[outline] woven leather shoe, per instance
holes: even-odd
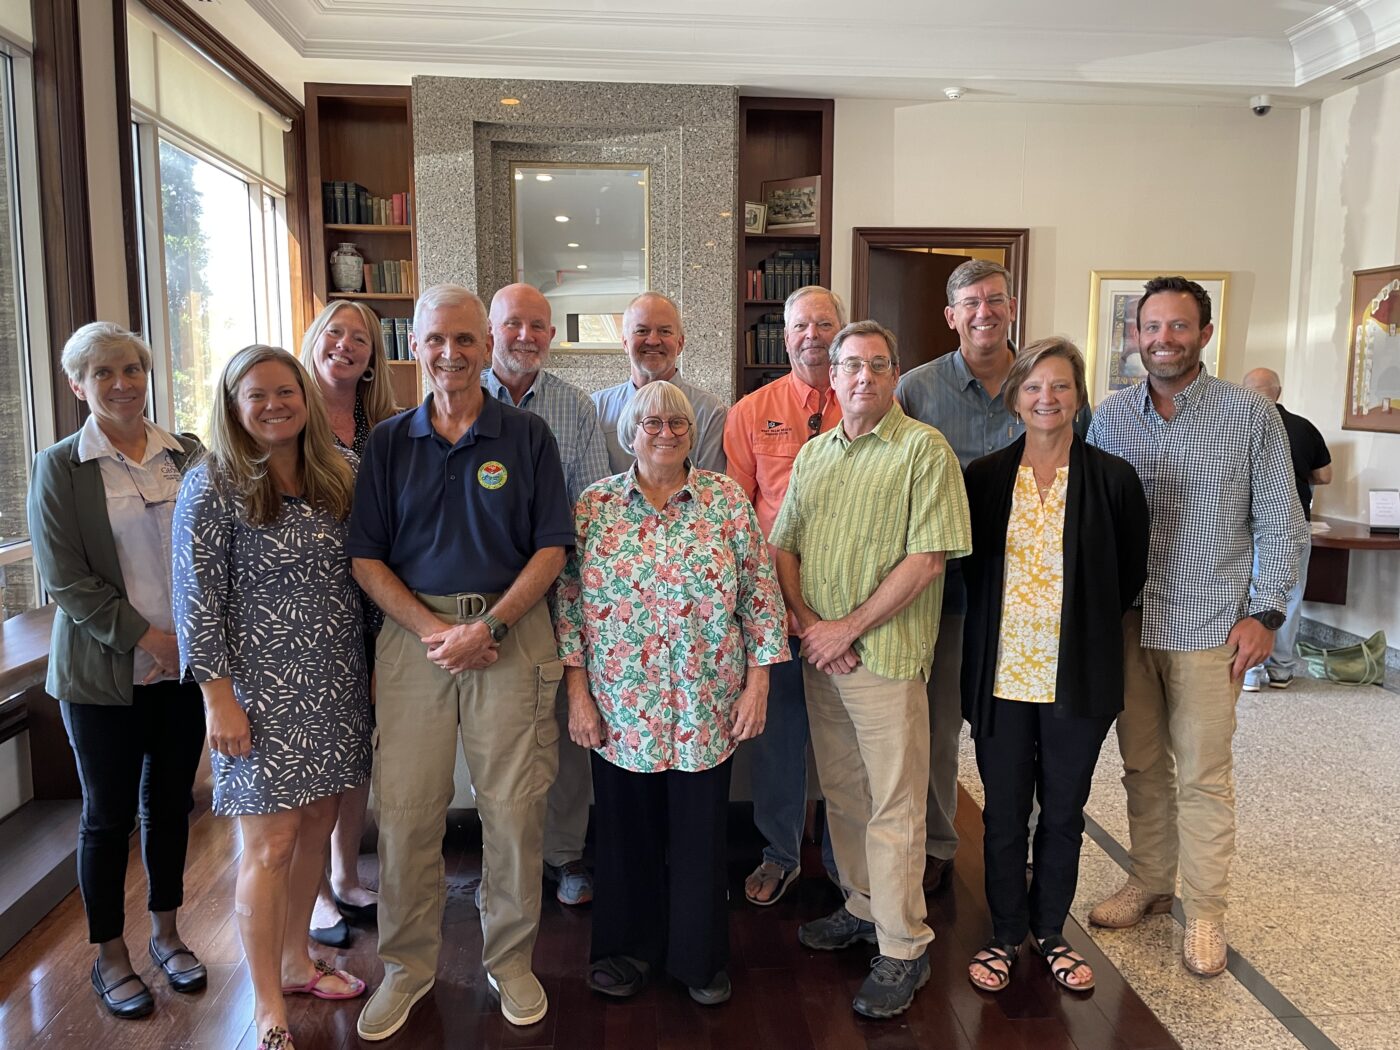
[[[1207,977],[1218,975],[1227,967],[1227,944],[1223,924],[1188,917],[1183,947],[1183,961],[1189,971]]]
[[[1150,894],[1130,883],[1126,883],[1118,891],[1094,907],[1087,918],[1092,925],[1108,928],[1119,929],[1129,928],[1139,923],[1147,914],[1160,914],[1170,912],[1173,898],[1169,895],[1156,895]]]
[[[872,961],[871,970],[853,1001],[853,1009],[861,1015],[876,1019],[883,1019],[895,1016],[907,1010],[912,1003],[915,993],[930,979],[930,967],[926,952],[914,960],[902,960],[880,955]]]
[[[859,919],[843,906],[829,915],[800,925],[798,932],[799,942],[809,948],[820,950],[838,950],[860,941],[877,944],[876,930],[873,922]]]

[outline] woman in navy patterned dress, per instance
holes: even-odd
[[[185,477],[175,512],[174,555],[175,618],[182,662],[199,683],[204,696],[214,778],[214,811],[239,818],[244,845],[235,892],[236,916],[252,979],[260,1050],[290,1049],[284,992],[341,1000],[362,994],[364,982],[308,956],[306,933],[340,793],[363,782],[370,773],[370,727],[362,635],[362,609],[343,549],[352,492],[352,464],[334,445],[324,407],[314,384],[294,357],[278,347],[250,346],[236,353],[224,368],[210,422],[209,457]]]

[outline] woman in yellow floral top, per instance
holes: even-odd
[[[619,435],[636,450],[633,470],[599,481],[583,492],[576,508],[577,544],[555,594],[555,625],[569,693],[571,739],[592,750],[596,843],[590,987],[619,998],[639,992],[651,970],[661,968],[690,988],[690,997],[707,1006],[729,999],[725,847],[731,758],[738,743],[763,732],[770,665],[788,659],[784,608],[754,510],[735,481],[689,464],[696,414],[685,395],[671,383],[659,381],[643,386],[619,420]]]
[[[984,792],[984,868],[993,937],[968,966],[973,986],[992,993],[1005,987],[1028,932],[1058,984],[1078,992],[1093,987],[1093,971],[1061,934],[1076,885],[1085,805],[1102,741],[1122,705],[1122,620],[1144,583],[1150,518],[1140,480],[1130,463],[1085,444],[1072,430],[1074,416],[1087,402],[1083,359],[1068,340],[1048,338],[1020,351],[1003,386],[1008,409],[1025,422],[1025,435],[1005,449],[971,463],[966,472],[974,551],[963,564],[969,593],[962,672],[963,712],[970,723]],[[1042,807],[1034,838],[1032,882],[1025,881],[1029,817],[1034,796]]]

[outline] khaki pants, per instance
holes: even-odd
[[[929,712],[924,682],[886,679],[860,666],[848,675],[827,675],[804,663],[803,670],[811,738],[826,806],[836,865],[849,893],[845,907],[856,917],[876,923],[880,954],[906,960],[921,956],[934,935],[924,921],[927,913],[922,888],[929,753]]]
[[[530,972],[541,901],[541,845],[547,793],[556,773],[558,733],[554,700],[562,674],[546,602],[533,606],[500,644],[499,659],[488,668],[451,675],[429,661],[419,639],[387,619],[379,637],[376,655],[377,693],[373,782],[380,830],[379,953],[385,967],[384,982],[398,992],[412,993],[436,975],[445,894],[442,846],[447,810],[454,793],[453,775],[459,735],[472,776],[476,804],[483,828],[482,919],[484,969],[502,981]],[[420,595],[422,602],[445,620],[455,620],[456,600]]]
[[[1141,610],[1130,610],[1124,622],[1125,682],[1124,708],[1116,724],[1123,763],[1131,842],[1131,883],[1151,894],[1174,894],[1179,867],[1183,907],[1188,917],[1223,923],[1225,917],[1229,868],[1234,855],[1235,815],[1232,744],[1240,684],[1229,675],[1236,647],[1227,645],[1199,651],[1170,651],[1141,648]]]
[[[592,792],[589,751],[572,742],[568,735],[569,712],[567,691],[561,680],[556,703],[556,716],[560,729],[557,778],[548,794],[546,819],[544,831],[544,861],[559,867],[581,859],[584,851]]]

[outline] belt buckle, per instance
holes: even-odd
[[[457,609],[457,617],[462,622],[469,622],[480,618],[487,610],[487,602],[484,594],[474,593],[463,593],[456,595]]]

